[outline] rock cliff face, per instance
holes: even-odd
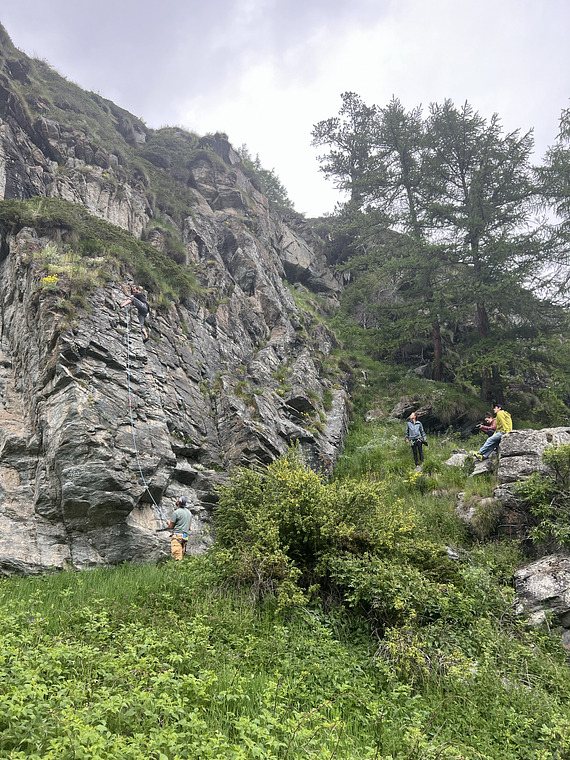
[[[311,465],[329,472],[343,444],[347,427],[347,379],[325,368],[336,339],[318,319],[295,305],[294,288],[318,293],[324,308],[334,308],[340,287],[321,254],[295,227],[270,212],[267,199],[250,180],[238,155],[223,136],[204,139],[183,163],[147,146],[158,136],[112,104],[90,93],[91,107],[115,129],[111,147],[100,140],[77,107],[78,89],[66,83],[58,100],[53,85],[40,95],[37,87],[46,67],[15,50],[0,26],[0,200],[45,196],[71,202],[165,252],[171,230],[176,235],[178,264],[191,269],[199,287],[195,294],[153,309],[149,341],[143,344],[136,314],[121,307],[120,268],[108,261],[106,283],[88,291],[84,305],[71,321],[61,309],[61,293],[39,286],[38,262],[62,237],[56,224],[50,235],[30,224],[5,228],[0,249],[0,570],[27,573],[67,567],[82,568],[125,561],[152,561],[169,552],[166,522],[178,494],[186,494],[194,514],[191,551],[199,551],[210,542],[208,527],[215,487],[234,466],[267,462],[298,441]],[[181,131],[167,135],[180,143],[190,138]]]

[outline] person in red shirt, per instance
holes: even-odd
[[[479,424],[476,426],[480,431],[485,432],[487,436],[493,435],[496,431],[496,422],[494,418],[491,414],[485,415],[485,420],[486,424]]]

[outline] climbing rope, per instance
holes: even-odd
[[[168,522],[168,519],[163,509],[155,500],[151,492],[143,473],[138,449],[136,441],[135,428],[132,407],[131,380],[130,353],[130,332],[129,309],[129,304],[126,307],[126,315],[127,329],[126,334],[127,356],[126,366],[127,370],[127,379],[128,401],[129,412],[132,436],[134,449],[137,463],[141,479],[153,503],[157,509],[163,521]]]

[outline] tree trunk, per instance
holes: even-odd
[[[486,339],[488,335],[488,317],[485,306],[477,303],[476,310],[476,321],[479,339],[482,340]],[[481,398],[486,401],[492,401],[492,375],[490,370],[484,367],[481,384]]]
[[[432,337],[434,354],[433,367],[433,372],[432,374],[433,380],[440,381],[442,380],[442,363],[443,349],[439,319],[436,318],[432,324]]]
[[[493,398],[495,402],[504,405],[505,403],[502,378],[499,372],[496,368],[493,368],[492,375],[492,386]]]
[[[486,339],[488,336],[488,318],[485,306],[477,303],[476,310],[476,319],[479,339],[482,340]]]
[[[492,393],[492,387],[491,374],[488,369],[484,369],[481,384],[481,399],[485,401],[492,401],[493,394]]]

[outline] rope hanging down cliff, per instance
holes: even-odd
[[[127,356],[126,367],[127,375],[128,404],[133,444],[137,463],[141,480],[153,503],[159,512],[162,520],[168,523],[168,519],[163,509],[155,500],[151,492],[143,473],[140,458],[136,441],[134,421],[132,409],[131,379],[130,358],[130,332],[129,305],[126,305],[126,319],[127,327],[126,334]]]

